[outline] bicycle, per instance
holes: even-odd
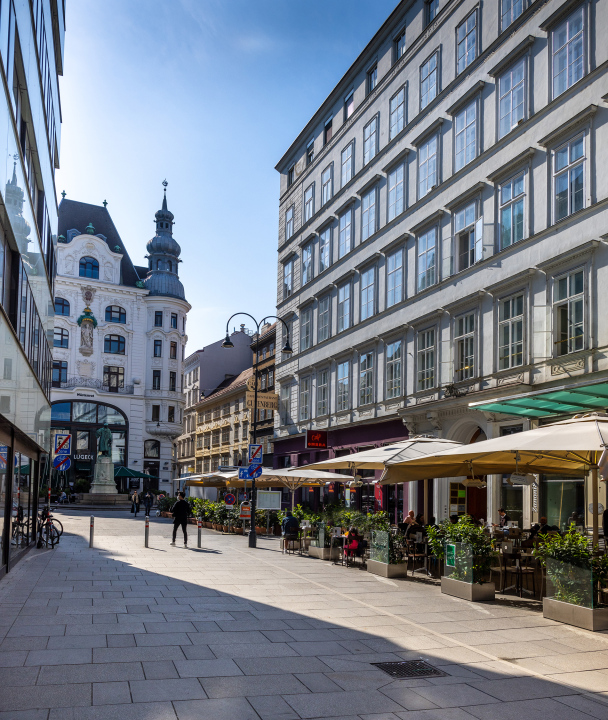
[[[38,535],[37,548],[41,548],[43,543],[47,546],[52,548],[59,542],[60,536],[63,531],[63,527],[61,527],[61,534],[54,523],[59,523],[59,521],[54,520],[53,517],[47,509],[43,508],[40,512],[38,518]]]
[[[15,515],[12,523],[11,544],[17,547],[23,547],[27,544],[28,532],[29,529],[28,522],[25,521],[23,508],[19,506]]]

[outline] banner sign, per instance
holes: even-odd
[[[258,392],[257,399],[257,405],[258,409],[273,410],[277,411],[279,408],[279,396],[274,393],[264,393]],[[247,391],[246,396],[246,409],[254,409],[255,393]]]
[[[328,449],[328,432],[325,430],[306,430],[306,448],[323,449]]]

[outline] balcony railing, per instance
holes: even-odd
[[[68,379],[67,381],[53,381],[52,384],[53,388],[68,389],[79,387],[84,387],[93,388],[105,392],[113,392],[121,394],[134,394],[134,385],[124,385],[120,387],[104,384],[101,380],[93,378],[77,377]]]

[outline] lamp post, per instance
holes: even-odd
[[[259,351],[260,329],[267,320],[274,319],[282,323],[286,331],[286,340],[281,352],[289,356],[293,352],[289,342],[289,328],[286,322],[277,316],[266,316],[259,322],[248,313],[243,312],[239,312],[232,315],[227,322],[226,329],[226,337],[221,347],[230,349],[234,347],[229,334],[229,324],[233,318],[239,315],[244,315],[250,318],[256,324],[256,357],[253,374],[254,384],[254,401],[252,431],[254,445],[257,441],[257,413],[258,391],[257,369],[259,360]],[[255,495],[256,482],[253,477],[251,489],[251,520],[249,536],[249,548],[256,548],[257,540],[255,525],[256,497]]]

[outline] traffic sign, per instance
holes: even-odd
[[[54,450],[56,455],[71,455],[71,434],[59,433],[55,435],[55,446]]]
[[[231,493],[227,493],[224,497],[224,500],[225,504],[231,506],[235,504],[236,500],[236,499],[235,495]]]
[[[249,444],[248,461],[250,465],[262,465],[262,444]]]
[[[68,470],[71,466],[71,460],[69,456],[65,455],[57,455],[53,461],[53,466],[57,469],[63,471]]]
[[[251,465],[247,468],[239,468],[239,480],[252,480],[259,477],[262,473],[262,469],[261,465]]]

